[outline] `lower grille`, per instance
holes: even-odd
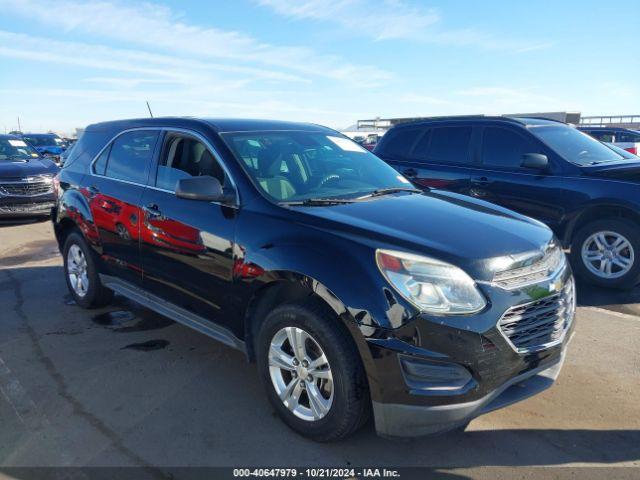
[[[0,193],[12,196],[30,196],[46,194],[52,192],[52,183],[45,181],[38,181],[34,182],[22,182],[0,183]]]
[[[519,353],[526,353],[550,347],[561,342],[573,319],[575,311],[575,289],[573,280],[570,280],[560,292],[527,304],[512,307],[505,312],[499,322],[499,328],[505,336]]]
[[[20,214],[43,213],[49,213],[55,204],[51,202],[42,202],[44,203],[16,204],[4,205],[0,205],[0,214]]]

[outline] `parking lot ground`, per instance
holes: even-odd
[[[497,478],[495,470],[481,468],[527,466],[618,467],[608,478],[637,478],[640,467],[640,292],[606,292],[580,285],[576,332],[558,383],[541,395],[474,420],[466,432],[402,441],[377,438],[371,424],[344,442],[320,445],[293,434],[276,416],[263,394],[255,366],[247,363],[242,354],[117,296],[114,306],[89,312],[74,305],[67,292],[50,222],[12,226],[0,226],[0,467],[15,466],[142,466],[150,469],[166,466],[427,466],[456,470],[451,476]],[[544,477],[553,478],[550,469],[540,469]]]

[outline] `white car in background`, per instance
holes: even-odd
[[[595,127],[579,126],[578,129],[602,142],[610,144],[623,149],[635,155],[640,154],[640,131],[630,129],[613,127]]]

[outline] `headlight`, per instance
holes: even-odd
[[[395,287],[397,291],[423,311],[436,314],[455,315],[470,314],[482,310],[486,305],[486,301],[476,287],[475,282],[461,269],[451,264],[427,257],[402,252],[386,250],[376,250],[376,260],[379,268],[388,281]]]

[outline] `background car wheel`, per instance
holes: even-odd
[[[633,288],[640,279],[640,227],[633,222],[623,219],[606,219],[592,222],[581,228],[574,237],[571,248],[571,255],[572,265],[577,275],[589,283],[605,287],[616,288]]]
[[[64,269],[67,285],[71,294],[78,305],[84,308],[95,308],[107,305],[113,300],[113,292],[102,285],[99,278],[92,252],[82,236],[77,232],[73,232],[66,238],[63,249]]]
[[[344,438],[353,433],[365,423],[370,414],[370,400],[365,373],[360,357],[347,329],[342,325],[330,309],[314,298],[306,302],[279,306],[271,312],[263,322],[257,340],[257,358],[259,371],[269,399],[283,421],[301,435],[322,442]]]

